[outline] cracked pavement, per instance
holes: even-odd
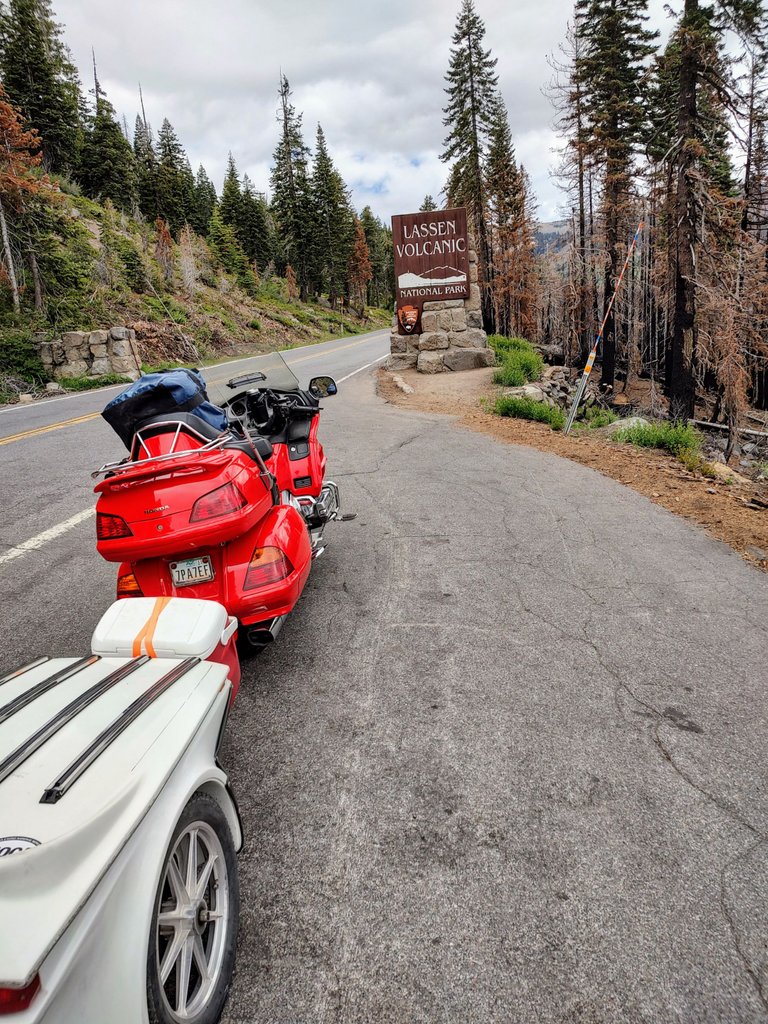
[[[224,1021],[287,1024],[326,1022],[578,1022],[768,1022],[768,877],[765,751],[768,669],[768,581],[730,550],[622,486],[574,463],[463,431],[446,418],[395,410],[374,397],[371,379],[350,380],[322,422],[330,471],[356,521],[332,526],[304,598],[273,649],[247,665],[222,756],[240,797],[248,837],[242,867],[243,912],[237,973]]]
[[[768,710],[768,580],[730,550],[632,491],[579,465],[462,430],[446,418],[390,408],[375,396],[371,378],[363,373],[341,384],[339,397],[327,401],[320,430],[345,509],[359,518],[327,529],[327,553],[316,563],[304,596],[273,648],[247,664],[221,755],[243,810],[246,843],[240,859],[242,904],[238,965],[223,1024],[745,1024],[768,1021],[768,794],[765,751]],[[0,584],[3,671],[43,653],[81,654],[113,592],[114,569],[94,555],[91,521],[45,547],[6,565]],[[2,449],[7,474],[1,547],[15,544],[92,503],[88,469],[120,452],[105,423],[96,420]],[[299,354],[304,368],[344,374],[373,360],[387,341],[373,339],[312,364],[321,347]],[[5,416],[6,433],[23,417],[76,416],[102,401],[88,396]],[[25,486],[30,458],[39,470]]]

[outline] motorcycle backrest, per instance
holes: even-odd
[[[221,436],[222,432],[195,416],[184,412],[171,415],[152,417],[137,430],[132,441],[130,458],[134,461],[184,451],[192,451]]]

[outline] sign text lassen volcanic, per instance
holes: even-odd
[[[467,252],[466,236],[457,233],[457,225],[455,220],[445,220],[438,222],[403,225],[403,236],[404,242],[396,245],[397,256],[401,258],[405,256],[416,257],[453,254],[459,253],[463,254]]]

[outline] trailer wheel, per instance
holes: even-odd
[[[228,823],[218,803],[208,794],[197,791],[187,804],[178,821],[166,853],[156,897],[148,948],[147,977],[148,1014],[151,1024],[217,1024],[226,1001],[234,967],[239,914],[239,886],[236,855]]]

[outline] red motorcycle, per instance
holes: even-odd
[[[257,370],[228,381],[232,393],[219,408],[204,404],[222,418],[214,426],[201,417],[193,402],[158,413],[157,397],[142,406],[153,415],[138,417],[127,460],[102,467],[93,477],[105,476],[97,486],[97,550],[107,561],[120,562],[116,597],[173,596],[215,600],[238,620],[240,637],[258,649],[275,639],[305,587],[312,561],[324,551],[322,540],[326,523],[341,517],[337,484],[324,480],[326,460],[318,435],[320,400],[335,394],[338,388],[330,376],[315,377],[304,392],[279,353],[261,358]]]

